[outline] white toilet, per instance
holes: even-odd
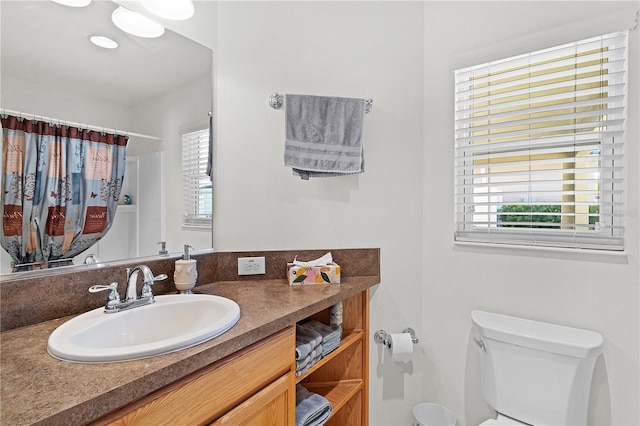
[[[485,421],[480,425],[587,425],[590,388],[595,362],[602,349],[603,337],[596,332],[539,322],[476,310],[470,314],[477,334],[473,339],[479,347],[482,394],[486,402],[498,412],[498,418]]]

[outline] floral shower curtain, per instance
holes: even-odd
[[[11,256],[16,264],[39,263],[45,265],[53,260],[70,259],[92,246],[110,230],[116,210],[124,177],[127,137],[20,118],[9,115],[2,115],[1,120],[3,130],[2,207],[2,232],[0,242],[2,246]]]

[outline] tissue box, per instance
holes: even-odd
[[[297,266],[292,263],[287,263],[287,277],[290,285],[313,284],[325,284],[340,283],[340,266],[335,263],[330,263],[325,266],[305,267]]]

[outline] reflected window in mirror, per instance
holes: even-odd
[[[212,219],[212,182],[207,173],[210,143],[209,127],[182,134],[182,170],[184,195],[183,204],[183,226],[211,227]]]

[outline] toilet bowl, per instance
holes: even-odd
[[[481,311],[472,311],[471,315],[475,334],[473,338],[479,350],[481,386],[484,399],[498,414],[498,418],[485,421],[480,425],[587,425],[589,395],[595,362],[602,350],[603,338],[596,332]]]

